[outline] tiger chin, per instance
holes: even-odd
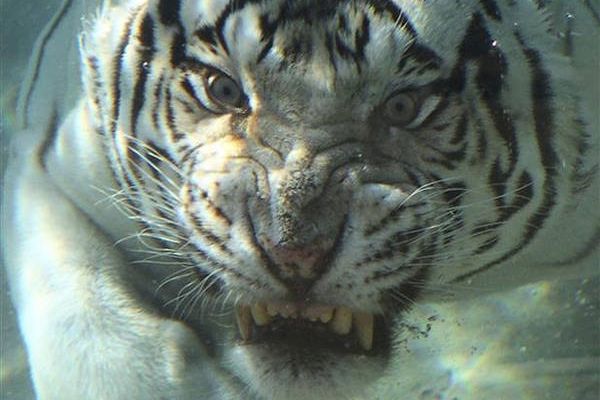
[[[592,2],[530,1],[297,0],[131,0],[98,2],[65,0],[38,42],[18,106],[22,126],[14,135],[3,200],[3,247],[9,282],[27,352],[36,393],[39,399],[216,399],[295,400],[358,399],[384,375],[400,381],[404,375],[387,367],[402,360],[403,318],[415,303],[466,298],[539,280],[581,276],[593,269],[598,256],[597,116],[589,106],[599,102],[587,79],[597,79],[597,60],[583,49],[593,47],[599,31]]]

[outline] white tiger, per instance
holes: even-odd
[[[416,302],[440,300],[438,287],[454,288],[453,297],[461,297],[460,287],[502,289],[542,279],[597,273],[599,231],[598,208],[598,55],[589,52],[599,39],[598,3],[593,1],[423,0],[133,0],[103,4],[76,43],[80,17],[94,11],[99,4],[66,0],[41,37],[18,105],[23,128],[15,133],[9,166],[5,176],[3,249],[12,293],[27,350],[37,396],[41,399],[212,399],[301,400],[361,398],[364,388],[384,374],[391,357],[403,357],[393,346],[405,312]],[[81,62],[80,81],[73,57],[79,46]]]

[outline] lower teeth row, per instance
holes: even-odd
[[[302,319],[307,319],[313,322],[319,321],[327,324],[330,330],[339,335],[346,335],[350,333],[352,326],[354,326],[356,336],[361,347],[365,350],[371,350],[373,342],[373,337],[374,319],[372,314],[361,312],[352,312],[348,307],[327,308],[316,317],[314,312],[300,313]],[[236,308],[236,316],[238,328],[242,339],[249,342],[251,336],[253,323],[259,326],[264,326],[269,324],[274,316],[279,315],[284,318],[298,318],[298,314],[295,310],[273,313],[273,309],[269,310],[267,306],[256,305],[254,306],[240,306]]]

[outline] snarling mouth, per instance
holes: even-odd
[[[315,305],[307,306],[298,306],[292,303],[256,303],[252,305],[241,305],[236,308],[236,317],[239,333],[239,337],[244,344],[277,344],[297,348],[321,349],[336,352],[366,354],[371,355],[382,352],[389,347],[389,329],[382,316],[355,310],[342,306]]]

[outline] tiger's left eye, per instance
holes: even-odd
[[[218,105],[231,108],[242,108],[243,94],[238,84],[234,80],[227,76],[222,74],[212,74],[207,79],[207,85],[208,93],[213,101],[215,101]]]
[[[417,116],[419,112],[419,106],[417,98],[414,94],[406,93],[397,93],[399,94],[392,95],[384,104],[383,112],[386,119],[391,125],[400,126],[406,125],[413,121]]]

